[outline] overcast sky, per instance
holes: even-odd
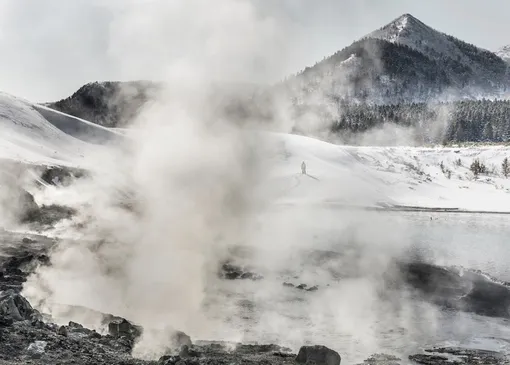
[[[52,101],[69,95],[84,83],[96,80],[159,79],[168,81],[184,78],[198,82],[203,78],[227,81],[271,82],[295,72],[331,54],[404,13],[410,13],[432,27],[484,48],[495,50],[510,43],[510,0],[220,0],[0,0],[0,90],[35,101]]]

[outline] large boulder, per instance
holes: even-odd
[[[141,336],[143,330],[141,326],[136,325],[125,319],[120,317],[113,317],[108,320],[108,331],[110,335],[117,338],[120,337],[125,337],[131,340],[134,340]]]
[[[21,295],[17,293],[12,290],[8,290],[0,295],[0,318],[2,318],[14,321],[34,320],[39,318],[40,316],[39,312],[32,308],[29,302]]]
[[[302,364],[329,365],[340,365],[341,359],[340,355],[335,351],[328,348],[324,346],[317,345],[315,346],[305,346],[301,347],[298,354],[296,358],[296,362]]]

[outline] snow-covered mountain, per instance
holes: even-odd
[[[439,100],[451,100],[499,96],[510,88],[510,76],[508,64],[495,54],[433,29],[409,14],[404,14],[383,27],[369,34],[345,48],[304,71],[288,81],[286,85],[290,93],[296,95],[298,102],[339,98],[380,103],[394,103]]]
[[[499,49],[495,52],[495,54],[504,60],[510,63],[510,45],[507,45]]]
[[[492,78],[497,76],[503,67],[499,59],[492,52],[475,46],[462,41],[454,37],[438,31],[428,26],[416,18],[409,14],[404,14],[382,28],[371,33],[366,37],[380,39],[399,44],[406,45],[442,63],[447,59],[448,63],[452,63],[452,69],[461,67],[467,72],[470,70],[474,79],[479,83],[486,77]],[[450,75],[454,81],[459,76],[450,71]],[[463,80],[457,80],[462,87]]]
[[[299,124],[305,118],[305,124],[313,123],[327,128],[340,120],[340,102],[380,104],[426,103],[489,98],[507,98],[510,91],[510,65],[502,60],[509,48],[504,48],[496,54],[462,41],[432,28],[409,14],[404,14],[381,28],[370,33],[354,43],[282,82],[265,88],[253,88],[239,92],[227,91],[228,87],[220,87],[210,94],[220,99],[227,115],[238,121],[263,120],[276,123],[283,113]],[[84,85],[70,97],[46,105],[54,109],[109,127],[123,127],[131,121],[140,109],[164,85],[143,81],[129,82],[97,82]]]

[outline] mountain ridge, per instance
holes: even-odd
[[[497,55],[434,29],[410,14],[406,13],[317,63],[260,92],[247,93],[241,97],[237,95],[226,97],[229,116],[237,120],[253,120],[276,121],[283,107],[290,111],[289,116],[298,124],[311,115],[315,124],[332,124],[340,118],[342,102],[390,105],[413,103],[428,103],[504,98],[510,95],[510,65]],[[94,83],[85,85],[69,98],[47,105],[60,111],[110,127],[122,127],[128,125],[138,111],[158,89],[157,83],[134,81],[130,83]],[[125,85],[136,92],[121,92]]]

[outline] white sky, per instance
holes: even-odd
[[[271,82],[284,77],[318,61],[404,13],[410,13],[430,26],[484,48],[495,50],[510,43],[510,0],[502,0],[222,0],[0,0],[0,90],[36,101],[52,101],[69,95],[84,83],[97,80],[157,79],[170,80],[180,77],[200,79],[205,77],[227,81]]]

